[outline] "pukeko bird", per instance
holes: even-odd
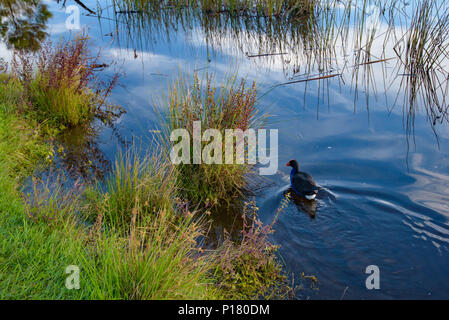
[[[320,188],[315,182],[311,175],[305,172],[299,171],[299,163],[295,160],[291,160],[285,165],[292,167],[290,175],[291,186],[293,190],[297,195],[305,198],[308,200],[314,200]]]

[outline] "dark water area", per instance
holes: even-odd
[[[270,115],[266,127],[279,130],[279,173],[268,177],[270,184],[256,199],[261,219],[270,224],[289,184],[289,168],[284,166],[292,157],[299,161],[301,169],[311,174],[322,188],[314,205],[291,202],[280,215],[274,229],[273,241],[278,244],[288,272],[299,282],[303,282],[303,288],[297,292],[297,298],[326,299],[449,299],[449,125],[444,121],[433,126],[426,112],[425,102],[418,103],[413,119],[413,131],[407,126],[409,115],[404,109],[404,96],[408,92],[400,85],[405,76],[397,76],[406,72],[397,69],[395,60],[359,67],[359,80],[354,80],[353,68],[342,68],[354,64],[351,43],[346,49],[332,56],[325,55],[326,63],[318,62],[310,63],[310,71],[301,66],[307,57],[296,52],[291,41],[277,46],[288,54],[249,58],[251,54],[267,53],[268,45],[263,33],[245,29],[237,36],[229,30],[207,36],[197,19],[192,21],[191,28],[143,29],[140,34],[126,31],[126,21],[117,25],[109,1],[100,1],[100,7],[104,8],[99,18],[81,10],[81,26],[90,37],[93,51],[100,47],[103,61],[115,60],[125,73],[120,86],[113,91],[111,101],[124,107],[127,111],[112,128],[98,123],[92,141],[80,141],[75,138],[71,167],[90,159],[93,167],[102,166],[100,178],[114,160],[118,150],[122,150],[138,139],[148,146],[160,123],[153,109],[166,93],[168,84],[181,74],[193,74],[196,70],[216,75],[218,81],[230,74],[257,80],[260,98],[258,109]],[[54,15],[47,27],[52,40],[71,36],[65,25],[67,15],[61,5],[47,0]],[[282,83],[301,78],[301,74],[322,74],[324,64],[329,72],[341,72],[341,76],[277,86]],[[380,290],[367,290],[365,268],[376,264],[380,270]],[[312,288],[309,281],[300,281],[303,274],[317,276],[318,283]],[[380,60],[379,46],[372,45],[372,56]],[[91,8],[97,11],[97,1],[83,1]],[[1,56],[10,57],[10,51],[3,46],[0,50]],[[395,57],[393,50],[386,50],[385,58]],[[119,33],[113,36],[107,35],[118,29]],[[68,138],[63,143],[74,145]],[[354,28],[349,26],[350,36]],[[383,34],[381,24],[379,34]]]

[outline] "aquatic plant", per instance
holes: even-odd
[[[447,75],[449,70],[447,65],[449,41],[448,35],[449,25],[449,9],[442,3],[427,0],[419,3],[413,12],[409,28],[403,36],[396,40],[394,50],[400,62],[396,68],[401,77],[401,85],[406,93],[403,99],[403,109],[406,116],[406,128],[410,134],[414,129],[414,117],[420,104],[424,104],[427,115],[434,131],[437,123],[449,120],[448,105],[446,99],[449,86]]]
[[[217,264],[214,271],[214,279],[218,281],[217,285],[222,295],[220,298],[229,299],[257,299],[264,298],[269,299],[278,298],[289,298],[292,294],[294,288],[289,287],[287,283],[287,276],[277,254],[278,246],[274,245],[270,242],[269,237],[274,231],[273,227],[279,214],[284,210],[285,206],[279,208],[275,220],[270,224],[264,225],[257,217],[257,213],[258,209],[254,200],[244,203],[242,214],[242,218],[244,223],[241,232],[241,236],[239,240],[231,240],[230,236],[226,232],[224,241],[217,249]]]
[[[260,116],[255,108],[257,91],[255,81],[248,87],[245,78],[238,83],[235,77],[231,77],[217,88],[212,77],[208,76],[204,82],[199,79],[198,75],[193,75],[191,84],[189,79],[181,77],[169,86],[167,100],[163,102],[157,110],[161,116],[163,123],[162,127],[163,137],[168,153],[172,148],[174,143],[169,139],[174,129],[186,129],[190,135],[190,139],[193,139],[193,125],[194,121],[200,122],[203,129],[218,129],[224,137],[226,129],[239,129],[244,131],[250,128],[257,129],[261,127],[264,121],[264,116]],[[225,164],[225,152],[222,152],[222,164],[192,164],[179,164],[175,166],[178,178],[178,192],[180,197],[189,201],[194,205],[206,205],[220,203],[229,203],[240,197],[244,193],[248,179],[254,178],[254,164]],[[208,143],[202,141],[202,148]],[[193,154],[193,149],[191,149],[190,159]]]
[[[131,48],[144,50],[151,46],[153,42],[162,38],[169,41],[173,34],[181,30],[186,33],[191,32],[200,28],[207,39],[206,44],[219,51],[229,36],[237,43],[234,50],[246,50],[247,55],[267,54],[266,58],[272,57],[278,54],[285,57],[284,61],[289,61],[289,68],[294,68],[297,64],[295,53],[302,52],[302,42],[305,36],[316,41],[314,34],[308,35],[312,23],[316,23],[317,15],[320,11],[316,6],[316,1],[303,0],[291,1],[255,1],[251,0],[241,1],[192,1],[167,1],[155,0],[147,1],[125,0],[111,0],[111,6],[104,7],[99,3],[97,12],[99,21],[113,19],[115,26],[114,40],[121,45],[125,45]],[[309,48],[303,52],[310,56]],[[298,61],[303,61],[302,57],[298,57]]]
[[[99,216],[91,231],[90,237],[92,244],[90,248],[91,254],[98,257],[95,264],[84,264],[87,276],[92,284],[93,297],[103,299],[209,299],[215,290],[211,284],[208,273],[210,266],[210,259],[206,256],[199,255],[198,248],[196,241],[202,234],[202,230],[194,219],[185,212],[180,212],[181,216],[174,215],[171,209],[156,209],[148,216],[146,211],[142,213],[137,205],[132,211],[128,236],[124,238],[115,233],[103,231],[102,218],[109,213],[105,210],[98,212]]]
[[[127,232],[134,216],[132,212],[138,212],[138,221],[163,210],[170,211],[173,205],[177,183],[176,173],[171,163],[167,162],[158,146],[154,145],[152,152],[141,156],[137,148],[132,146],[128,151],[118,153],[111,172],[104,182],[100,182],[93,188],[87,192],[88,208],[84,213],[88,219],[94,222],[99,212],[103,213],[103,221],[109,228],[113,228],[120,232]]]
[[[251,15],[271,17],[281,16],[304,15],[313,10],[313,6],[315,1],[311,0],[221,0],[217,1],[205,0],[200,0],[200,9],[210,14],[217,14],[228,13],[234,15],[240,15],[244,16]]]
[[[89,55],[88,46],[88,38],[78,34],[73,40],[61,40],[55,47],[51,42],[47,42],[42,49],[35,53],[27,53],[23,51],[15,51],[12,64],[14,74],[21,82],[24,89],[24,97],[29,106],[29,111],[33,111],[41,121],[47,121],[58,127],[62,125],[67,127],[76,126],[83,123],[87,123],[96,116],[106,122],[111,121],[121,115],[123,111],[120,107],[108,104],[106,99],[117,82],[119,75],[115,74],[108,83],[100,80],[96,75],[97,70],[106,66],[105,64],[100,64],[97,57]]]
[[[225,242],[219,244],[217,249],[204,249],[202,245],[206,229],[205,216],[191,207],[188,202],[176,197],[177,176],[171,164],[166,163],[162,152],[156,151],[140,159],[135,148],[134,151],[119,155],[110,178],[105,184],[105,188],[88,191],[86,195],[87,204],[84,208],[93,223],[89,232],[89,255],[97,256],[95,264],[84,263],[94,297],[102,299],[174,299],[194,298],[205,299],[241,299],[283,297],[289,292],[285,282],[286,278],[276,253],[277,247],[270,243],[268,237],[272,232],[271,226],[264,226],[256,217],[257,213],[253,203],[244,206],[242,214],[245,222],[252,221],[244,225],[240,239],[234,240],[227,236]]]
[[[182,9],[190,7],[199,10],[208,14],[227,14],[247,16],[250,15],[273,17],[282,15],[287,16],[307,14],[313,7],[316,0],[220,0],[216,1],[206,0],[188,0],[176,1],[154,0],[147,1],[137,0],[113,0],[113,6],[120,8],[117,12],[126,14],[146,11],[151,8],[155,9],[159,8],[164,10],[171,9]]]

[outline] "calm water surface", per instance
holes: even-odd
[[[159,123],[152,108],[166,91],[168,83],[180,74],[192,73],[196,70],[215,74],[219,79],[232,72],[257,81],[261,98],[258,109],[271,115],[266,128],[279,129],[279,173],[269,178],[272,183],[257,200],[263,222],[270,223],[281,201],[283,192],[288,186],[289,169],[284,164],[293,158],[297,159],[302,169],[310,173],[323,188],[319,195],[316,208],[291,202],[276,224],[273,241],[281,246],[280,252],[289,271],[304,288],[296,293],[298,298],[331,299],[435,298],[449,298],[449,126],[445,123],[436,126],[436,136],[426,116],[425,109],[421,105],[415,117],[414,136],[408,135],[402,99],[396,100],[400,87],[401,76],[397,81],[386,81],[399,73],[394,61],[373,65],[369,73],[374,84],[367,88],[360,84],[357,92],[351,83],[352,75],[348,70],[342,76],[325,80],[290,84],[270,90],[272,86],[291,80],[295,69],[295,53],[287,48],[288,55],[248,58],[245,53],[266,53],[257,37],[236,37],[228,30],[212,41],[196,23],[190,30],[170,30],[169,37],[164,31],[144,30],[146,41],[121,31],[119,37],[107,36],[117,27],[105,8],[102,19],[81,15],[81,22],[91,38],[93,46],[101,47],[104,61],[114,58],[127,74],[112,96],[112,101],[125,107],[127,112],[113,129],[98,125],[98,131],[90,143],[99,162],[113,161],[118,150],[131,142],[134,136],[148,142]],[[54,17],[48,27],[52,40],[70,36],[64,25],[67,16],[60,6],[51,2]],[[376,264],[380,269],[380,290],[367,290],[365,286],[365,267]],[[350,50],[330,59],[329,65],[344,65],[344,57],[354,54]],[[302,273],[317,276],[318,282],[314,287],[307,280],[300,281]],[[2,46],[1,55],[8,57],[10,53]],[[84,1],[95,9],[96,1]],[[387,58],[395,55],[389,50]],[[307,212],[316,215],[313,220]]]

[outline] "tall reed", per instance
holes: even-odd
[[[412,14],[410,26],[406,33],[397,40],[394,50],[401,63],[397,66],[398,72],[402,72],[401,86],[406,90],[403,102],[403,108],[406,120],[406,126],[409,133],[414,131],[414,117],[420,105],[423,104],[434,130],[435,124],[444,121],[449,121],[449,109],[446,97],[448,93],[449,85],[447,75],[449,71],[447,62],[449,58],[449,39],[448,35],[449,27],[449,8],[443,3],[426,0],[417,4]]]
[[[263,125],[264,117],[260,116],[256,108],[256,83],[254,82],[248,86],[244,78],[238,83],[236,77],[231,77],[216,87],[213,79],[210,75],[201,81],[196,73],[191,79],[181,77],[169,86],[167,100],[158,109],[163,120],[162,131],[167,150],[171,150],[174,144],[169,138],[174,129],[186,129],[190,135],[190,146],[192,146],[193,136],[193,124],[196,120],[201,123],[202,130],[213,129],[219,130],[224,138],[226,129],[239,129],[244,131],[250,128],[257,129]],[[230,203],[244,193],[247,181],[253,174],[253,164],[225,164],[225,153],[223,149],[221,163],[205,164],[180,164],[175,166],[178,176],[180,197],[188,200],[195,204],[201,204]],[[193,149],[191,148],[189,157],[193,160]],[[201,147],[203,148],[207,143],[203,141]]]
[[[93,222],[99,212],[103,212],[103,223],[121,233],[128,231],[135,211],[140,214],[136,218],[140,221],[154,215],[160,211],[172,211],[177,184],[176,174],[171,163],[167,162],[158,146],[154,146],[154,150],[142,156],[135,146],[124,152],[119,152],[111,172],[104,183],[99,182],[95,187],[87,192],[89,206],[86,212],[88,218]]]
[[[97,220],[92,229],[90,236],[92,243],[90,247],[91,254],[98,257],[95,264],[89,264],[87,260],[84,265],[87,276],[91,284],[92,298],[97,299],[205,299],[213,297],[216,290],[212,285],[210,278],[210,257],[199,254],[197,243],[198,238],[202,235],[202,230],[193,217],[183,213],[179,216],[174,215],[170,208],[164,209],[155,209],[149,216],[145,208],[137,206],[131,210],[131,219],[126,237],[107,231],[103,231],[102,217],[106,217],[108,210],[99,210]]]
[[[31,111],[35,112],[39,119],[48,121],[57,125],[72,127],[83,123],[87,123],[95,117],[99,117],[106,121],[119,116],[123,111],[118,106],[107,104],[106,99],[117,82],[119,75],[115,74],[108,83],[100,80],[96,73],[97,69],[106,66],[98,62],[98,58],[89,54],[87,37],[78,34],[71,40],[61,40],[55,47],[51,42],[47,42],[42,49],[35,53],[29,53],[22,51],[15,51],[13,59],[13,73],[22,82],[24,89],[24,95],[30,107]]]

